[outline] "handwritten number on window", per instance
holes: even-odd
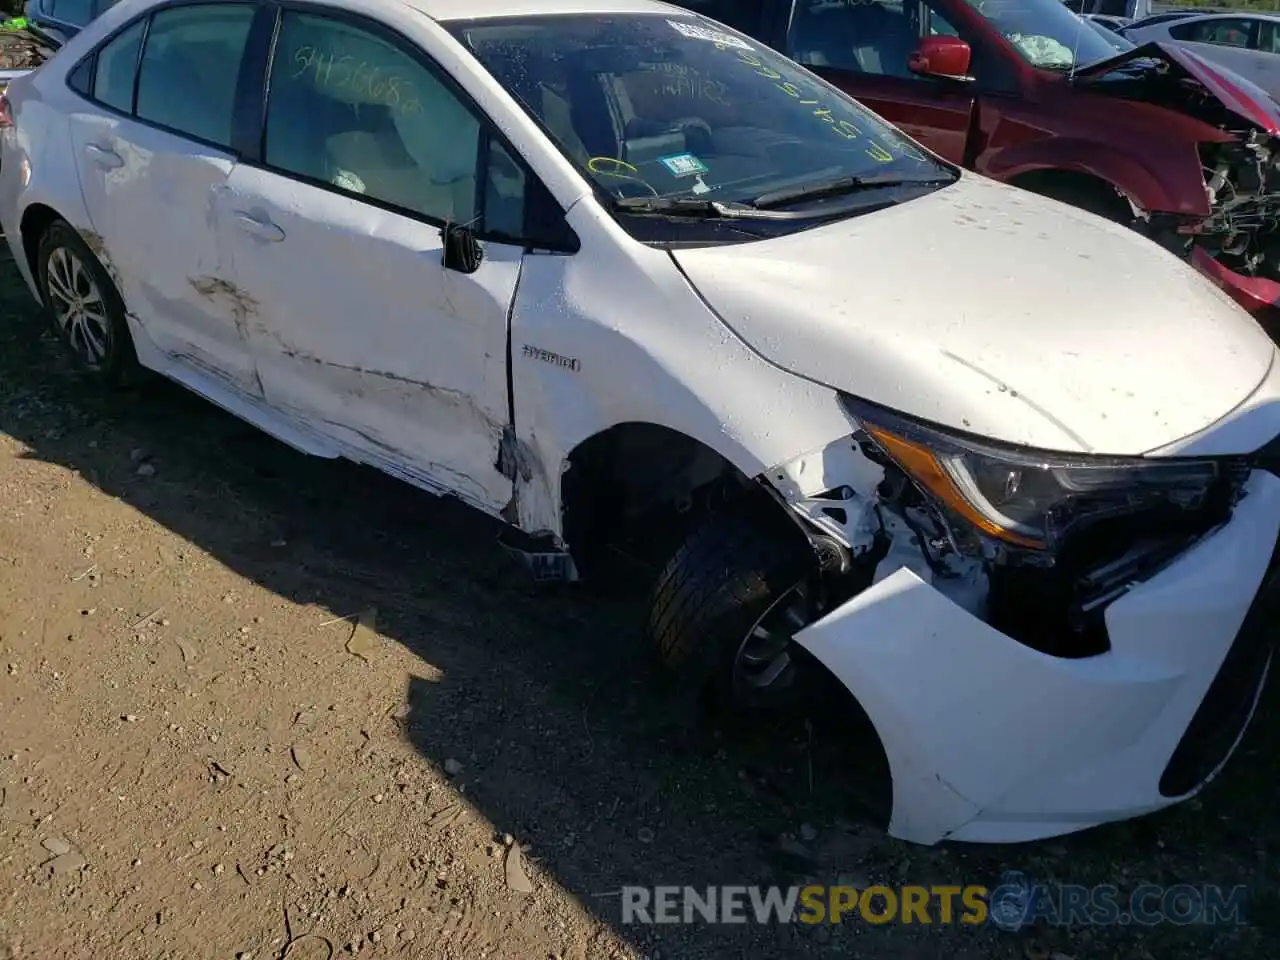
[[[352,56],[335,57],[312,46],[301,46],[295,52],[293,58],[294,69],[290,79],[300,79],[311,70],[320,86],[336,91],[347,90],[358,96],[400,112],[414,114],[422,113],[421,103],[412,95],[413,84],[402,76],[383,77],[383,68],[370,66],[365,60],[355,64]]]
[[[820,101],[812,99],[804,99],[803,91],[793,83],[782,80],[781,74],[765,65],[763,61],[752,53],[735,47],[732,51],[742,63],[753,68],[756,74],[773,81],[775,87],[795,99],[799,104],[814,107],[812,115],[829,125],[835,134],[847,140],[854,140],[864,136],[854,124],[845,120],[837,121],[830,108],[822,105]],[[894,159],[892,153],[875,140],[867,138],[868,146],[865,151],[867,155],[881,163],[889,163]],[[731,49],[726,45],[716,45],[723,50]]]

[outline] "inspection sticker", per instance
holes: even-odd
[[[709,168],[692,154],[686,153],[659,158],[660,161],[674,177],[688,177],[708,172]]]
[[[753,49],[750,45],[738,38],[723,32],[702,27],[698,25],[691,23],[668,20],[669,25],[682,35],[690,38],[703,40],[722,45],[734,47],[749,51]]]

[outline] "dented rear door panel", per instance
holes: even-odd
[[[247,164],[235,169],[218,218],[234,260],[236,287],[253,306],[245,326],[269,404],[330,439],[349,455],[435,492],[448,492],[487,512],[497,513],[511,500],[512,484],[497,468],[502,433],[509,421],[507,377],[507,322],[521,268],[522,249],[486,242],[480,270],[470,275],[443,269],[440,227]]]
[[[113,277],[148,342],[139,346],[155,348],[167,362],[188,368],[213,379],[229,392],[256,398],[262,396],[244,334],[245,304],[230,282],[228,253],[220,243],[215,221],[218,196],[236,163],[226,152],[108,113],[86,103],[83,110],[71,116],[71,134],[85,202],[94,229],[84,237]]]

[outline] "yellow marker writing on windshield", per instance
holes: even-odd
[[[751,52],[734,47],[734,54],[740,62],[753,68],[753,72],[773,81],[774,86],[796,100],[799,104],[814,107],[813,115],[830,125],[836,134],[847,140],[853,140],[863,137],[861,130],[851,122],[844,120],[837,121],[831,109],[815,99],[803,99],[804,92],[797,84],[784,80],[782,74],[766,66],[763,60]],[[882,163],[892,162],[893,156],[885,147],[871,139],[865,153]],[[717,44],[717,49],[727,49],[723,45]]]
[[[865,152],[870,156],[879,162],[884,163],[892,162],[894,156],[875,140],[868,140],[869,145]]]

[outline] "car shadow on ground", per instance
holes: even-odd
[[[377,607],[377,629],[441,671],[439,681],[410,680],[402,713],[407,738],[430,764],[459,761],[465,799],[500,832],[518,837],[544,872],[646,955],[666,957],[807,956],[821,946],[851,954],[855,946],[879,956],[1023,957],[1026,940],[989,929],[830,931],[745,925],[642,928],[622,924],[618,891],[624,885],[790,884],[808,879],[824,883],[991,883],[1007,866],[1023,869],[1039,879],[1083,883],[1251,883],[1257,921],[1273,924],[1280,820],[1273,807],[1278,719],[1274,684],[1240,756],[1201,804],[1041,845],[919,849],[884,838],[858,806],[865,750],[838,695],[768,728],[743,732],[690,727],[672,710],[637,626],[640,589],[607,599],[573,587],[535,587],[497,545],[498,525],[450,501],[430,497],[369,470],[301,456],[177,387],[157,382],[132,393],[103,395],[73,372],[45,332],[7,258],[0,265],[4,312],[0,320],[0,429],[29,447],[26,456],[62,465],[189,541],[221,563],[285,599],[324,606],[336,617]],[[1264,956],[1257,931],[1161,927],[1153,930],[1038,931],[1062,955],[1123,946],[1126,956],[1189,957],[1228,947],[1236,956]],[[143,449],[157,474],[141,478],[130,454]]]

